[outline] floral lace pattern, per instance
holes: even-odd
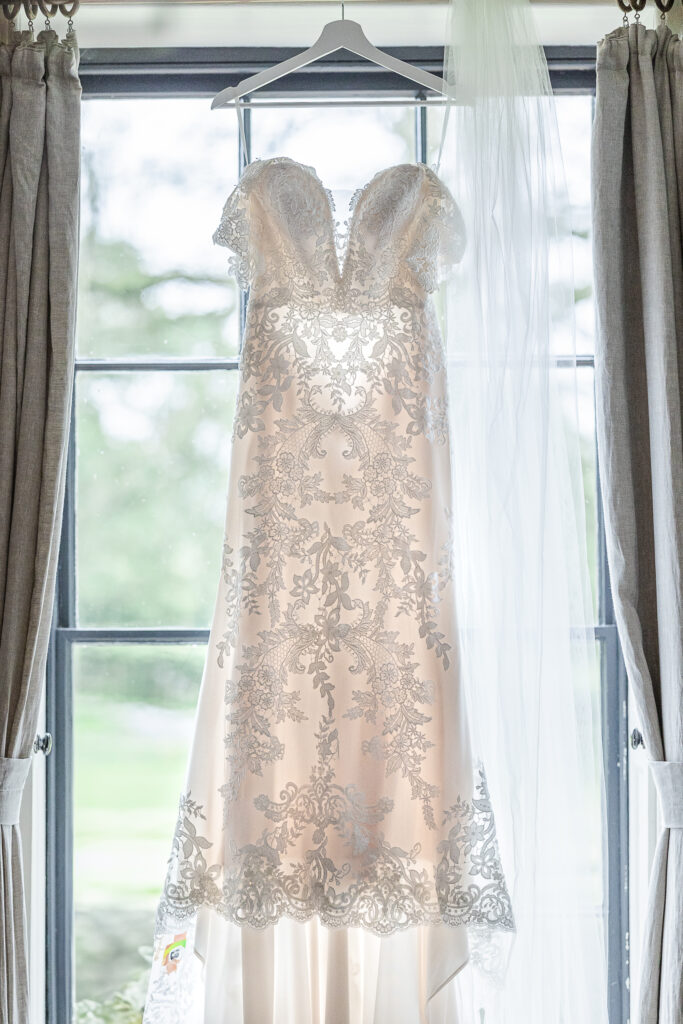
[[[227,201],[213,240],[233,250],[232,267],[242,287],[250,290],[232,442],[231,484],[220,587],[198,721],[224,750],[219,779],[202,744],[196,744],[180,809],[157,926],[160,942],[192,920],[199,906],[210,906],[232,922],[265,928],[284,915],[303,921],[315,914],[328,926],[362,926],[381,936],[418,923],[441,922],[513,929],[513,917],[496,843],[494,818],[483,768],[471,765],[458,667],[451,539],[449,530],[450,462],[444,355],[433,302],[442,267],[461,258],[464,242],[462,217],[446,188],[425,164],[402,164],[381,172],[354,194],[346,236],[339,235],[331,195],[311,168],[283,157],[252,163]]]
[[[500,865],[495,836],[495,824],[484,772],[480,765],[475,798],[459,802],[445,814],[446,838],[439,844],[440,860],[430,870],[420,861],[420,843],[405,851],[390,844],[372,828],[392,811],[392,800],[385,798],[370,806],[356,786],[338,787],[330,777],[314,773],[308,786],[288,785],[278,801],[262,797],[257,804],[274,826],[265,832],[260,843],[235,852],[234,866],[228,874],[211,857],[212,844],[202,833],[203,809],[187,793],[181,797],[167,885],[159,916],[166,929],[174,930],[202,904],[209,905],[230,920],[264,928],[285,915],[304,922],[316,913],[325,926],[361,926],[381,936],[412,924],[445,921],[452,925],[469,923],[509,930],[514,928],[512,910]],[[348,863],[335,864],[326,853],[326,829],[330,826],[340,833],[355,855],[360,855],[365,867],[346,889],[340,884],[351,869]],[[288,835],[313,824],[318,844],[304,863],[289,874],[283,863]]]

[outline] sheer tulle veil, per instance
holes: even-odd
[[[470,966],[455,979],[453,1019],[471,1024],[604,1024],[607,1018],[602,871],[603,853],[598,661],[590,623],[594,622],[587,564],[583,485],[577,426],[576,374],[566,337],[571,336],[573,288],[566,262],[571,246],[567,199],[552,92],[543,50],[536,41],[529,0],[451,0],[445,51],[449,103],[440,173],[464,212],[468,239],[466,255],[444,288],[453,464],[453,520],[463,667],[474,748],[486,769],[516,924],[515,935],[499,940],[473,938]]]

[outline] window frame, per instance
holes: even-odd
[[[76,617],[76,574],[75,401],[72,405],[61,540],[54,611],[47,662],[46,727],[55,740],[46,768],[46,907],[45,1019],[48,1024],[72,1024],[74,983],[73,940],[73,720],[72,657],[74,644],[207,644],[209,629],[147,628],[78,628]],[[599,473],[597,487],[598,529],[599,616],[593,632],[602,652],[602,708],[606,814],[605,890],[608,902],[607,933],[609,1024],[627,1024],[629,1019],[628,726],[627,680],[616,629],[607,562]],[[79,62],[84,101],[93,98],[211,97],[221,89],[298,52],[291,48],[172,48],[83,49]],[[281,100],[298,94],[327,96],[388,94],[421,97],[419,90],[408,89],[402,79],[349,54],[333,54],[309,68],[280,80],[268,91]],[[556,95],[595,95],[595,47],[546,47],[552,87]],[[79,374],[97,371],[238,371],[238,358],[221,359],[107,358],[97,359],[76,357],[74,391]],[[436,47],[398,47],[388,52],[439,75],[443,69],[443,49]],[[415,107],[415,160],[427,161],[427,108]],[[595,368],[593,355],[577,356],[577,366]],[[246,143],[250,146],[250,111],[245,109]],[[243,326],[247,298],[242,292],[240,309]],[[237,172],[245,160],[240,139]]]

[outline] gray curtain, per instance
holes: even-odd
[[[66,451],[72,386],[79,230],[80,102],[77,43],[73,34],[61,43],[54,31],[42,31],[33,42],[27,32],[13,34],[11,41],[0,43],[0,897],[0,1020],[5,1024],[25,1024],[28,1020],[28,974],[21,845],[18,824],[21,795],[28,775],[44,679],[63,498]]]
[[[598,47],[596,116],[593,143],[593,204],[596,284],[599,325],[596,359],[598,435],[609,563],[618,629],[633,697],[659,799],[662,827],[652,869],[640,991],[639,1024],[681,1024],[683,1013],[683,449],[681,414],[683,391],[683,42],[662,23],[656,32],[636,24],[608,35]]]

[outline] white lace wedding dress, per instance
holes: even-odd
[[[514,927],[496,843],[494,819],[482,766],[472,764],[458,660],[448,504],[451,492],[444,354],[433,300],[441,266],[460,259],[465,242],[461,213],[437,176],[424,164],[404,164],[384,169],[354,195],[345,237],[336,224],[333,199],[312,168],[283,157],[252,162],[226,203],[214,241],[233,250],[233,269],[249,295],[234,432],[222,572],[196,718],[194,741],[158,915],[145,1024],[418,1024],[447,1018],[435,995],[468,959],[468,932]]]

